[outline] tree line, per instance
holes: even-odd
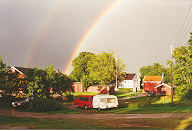
[[[53,64],[47,67],[43,70],[40,69],[36,67],[32,68],[27,68],[26,72],[25,77],[19,77],[19,72],[14,73],[9,70],[10,68],[4,63],[3,62],[1,55],[0,56],[0,88],[2,91],[2,97],[13,94],[19,95],[21,91],[27,95],[25,96],[32,96],[32,92],[34,97],[39,97],[46,98],[50,98],[53,94],[57,94],[62,96],[63,93],[69,94],[73,92],[72,83],[73,83],[71,79],[70,79],[59,71],[57,73],[54,69]],[[22,69],[22,68],[23,67],[19,68]]]

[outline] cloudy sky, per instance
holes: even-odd
[[[55,70],[59,69],[61,71],[65,73],[66,68],[71,60],[73,55],[78,55],[79,53],[84,51],[96,53],[100,53],[100,51],[117,51],[117,54],[125,61],[123,62],[129,66],[127,71],[131,73],[136,73],[139,67],[151,65],[154,63],[159,63],[167,67],[166,63],[170,58],[170,48],[172,44],[175,47],[186,44],[190,36],[189,33],[192,29],[192,0],[0,0],[0,53],[2,56],[4,63],[14,66],[32,67],[37,66],[43,69],[53,63]],[[74,68],[70,67],[68,74]]]

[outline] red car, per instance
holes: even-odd
[[[92,105],[93,101],[93,96],[95,95],[80,95],[76,97],[74,101],[75,108],[76,107],[83,107],[84,109],[93,108],[93,103]]]

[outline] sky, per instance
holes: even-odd
[[[34,67],[38,67],[42,69],[53,64],[55,69],[69,75],[73,68],[71,65],[72,60],[81,52],[85,51],[99,54],[102,51],[108,52],[108,50],[117,52],[118,55],[128,67],[127,72],[132,73],[138,73],[139,68],[157,63],[164,65],[166,67],[170,67],[166,64],[171,58],[171,45],[175,47],[184,46],[190,37],[189,32],[192,32],[192,0],[104,0],[26,0],[0,0],[0,53],[2,56],[3,62],[10,66]]]

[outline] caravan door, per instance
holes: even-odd
[[[107,99],[103,98],[98,99],[100,100],[99,105],[99,111],[101,109],[105,109],[106,107],[106,100]]]

